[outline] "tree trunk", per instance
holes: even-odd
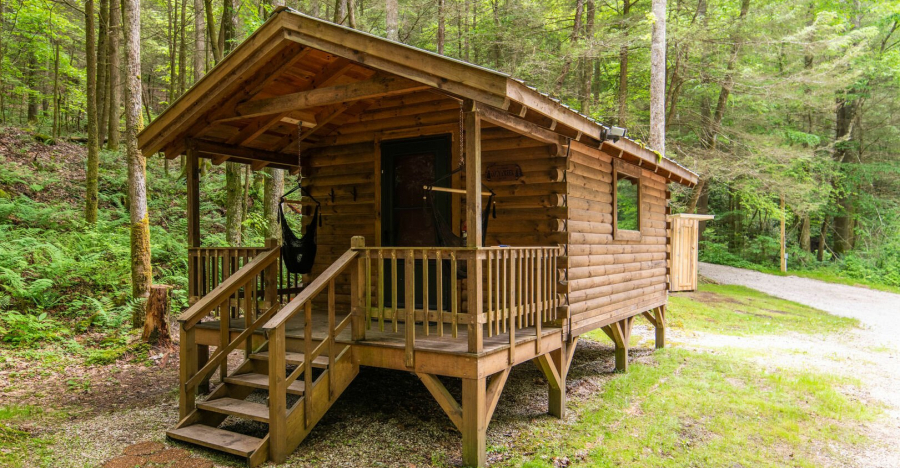
[[[623,43],[620,47],[619,56],[619,75],[617,125],[623,128],[627,126],[628,71],[629,46],[628,41],[628,31],[626,23],[632,4],[629,0],[623,0],[622,29]]]
[[[87,77],[87,94],[88,148],[86,176],[85,219],[90,224],[96,223],[98,214],[98,183],[99,161],[99,150],[96,93],[97,95],[97,66],[95,44],[94,0],[85,0],[85,15],[86,19],[85,28],[86,37]]]
[[[120,54],[121,18],[120,2],[114,0],[114,7],[110,7],[109,24],[109,81],[109,104],[107,149],[118,152],[120,140],[119,119],[121,103],[121,92],[120,73],[121,59]]]
[[[53,114],[52,135],[54,138],[58,138],[60,134],[59,129],[59,110],[60,106],[59,79],[59,47],[59,41],[55,39],[54,44],[55,53],[54,66],[53,91]],[[2,14],[0,14],[0,21],[2,21]],[[2,87],[0,87],[0,94],[2,94]],[[0,54],[0,60],[2,60],[2,54]]]
[[[168,317],[170,312],[170,308],[169,291],[172,287],[168,285],[152,285],[150,291],[147,304],[146,318],[141,338],[144,342],[155,345],[162,346],[169,346],[171,342]]]
[[[98,35],[97,56],[97,82],[96,86],[97,92],[96,96],[98,113],[98,145],[103,146],[108,127],[109,101],[108,74],[109,74],[108,43],[109,29],[108,29],[110,5],[110,0],[100,0],[100,9],[98,18],[99,22],[97,30]]]
[[[834,159],[841,168],[843,173],[847,165],[854,162],[853,154],[857,147],[855,121],[858,105],[858,101],[851,95],[856,91],[850,90],[837,98],[836,124],[835,129]],[[837,200],[841,213],[834,217],[834,235],[833,250],[836,255],[840,256],[851,250],[851,220],[853,209],[853,201],[851,196],[852,188],[849,181],[845,178],[843,187],[836,187]]]
[[[146,160],[138,146],[137,136],[143,125],[141,114],[142,98],[140,76],[140,0],[123,0],[124,8],[123,20],[125,43],[125,124],[125,141],[128,171],[128,181],[131,241],[131,269],[132,291],[134,298],[144,299],[148,297],[152,281],[149,222],[147,205]],[[136,328],[140,327],[143,321],[143,310],[134,310],[132,325]]]
[[[651,36],[651,72],[650,95],[650,147],[665,156],[665,92],[666,70],[666,0],[652,0],[652,8],[653,20]]]
[[[828,217],[826,216],[823,221],[820,231],[818,247],[817,252],[817,260],[821,263],[824,259],[824,252],[826,244],[826,237],[828,230]]]
[[[247,221],[250,207],[250,193],[252,174],[250,165],[244,165],[244,180],[243,193],[241,205],[242,209],[241,219]],[[242,235],[242,239],[247,239],[248,237],[246,230],[247,228],[246,223],[242,223],[241,227]]]
[[[236,247],[241,245],[242,203],[241,164],[233,162],[226,162],[226,239],[230,246]]]
[[[212,52],[214,62],[217,63],[221,61],[223,56],[222,48],[222,44],[220,43],[221,35],[216,32],[212,0],[203,0],[204,4],[204,9],[206,17],[206,29],[208,33],[209,44]]]
[[[29,53],[26,69],[27,101],[27,122],[32,125],[37,123],[38,119],[39,100],[38,99],[36,74],[37,64],[37,59],[32,49]],[[91,22],[91,29],[93,26],[93,16]],[[90,46],[93,51],[94,44],[91,44]],[[95,74],[94,79],[97,78]],[[93,35],[93,29],[91,34]]]
[[[733,75],[735,66],[742,43],[741,30],[743,22],[747,15],[749,10],[750,0],[742,0],[740,13],[732,37],[732,49],[726,69],[726,73],[723,79],[715,111],[706,132],[708,139],[705,144],[706,148],[715,149],[717,142],[717,137],[721,129],[721,124],[724,114],[727,102],[734,85],[734,79]]]
[[[799,237],[800,248],[805,252],[810,252],[811,246],[811,237],[810,218],[809,214],[802,214],[801,227]]]
[[[445,40],[445,0],[438,0],[438,20],[437,43],[437,53],[442,55],[444,54]]]
[[[203,10],[203,0],[194,0],[194,45],[193,66],[194,82],[199,81],[205,73],[206,55],[206,33],[205,24],[201,13]]]
[[[591,87],[593,80],[594,64],[592,63],[596,60],[587,56],[583,56],[580,63],[581,73],[581,87],[580,91],[581,107],[582,114],[590,116],[592,104]],[[596,11],[594,0],[586,0],[585,13],[585,39],[590,51],[592,51],[594,46],[594,30]]]
[[[264,191],[264,211],[267,228],[266,238],[272,238],[281,239],[281,232],[278,217],[278,205],[281,197],[284,192],[284,171],[280,169],[266,168],[265,172],[267,176],[265,180]]]
[[[560,74],[555,83],[554,94],[560,96],[565,81],[570,71],[573,60],[573,54],[575,52],[581,32],[581,23],[584,7],[584,0],[576,0],[574,21],[570,37],[571,48],[570,52],[566,54]]]
[[[178,78],[179,88],[178,95],[180,96],[184,94],[186,87],[186,16],[186,5],[188,0],[181,0],[179,36],[180,36],[179,55],[179,69]]]
[[[385,0],[385,16],[386,36],[388,40],[399,41],[399,21],[398,0]]]

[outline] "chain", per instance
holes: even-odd
[[[463,102],[461,99],[459,110],[459,169],[465,165],[464,152],[464,121]]]

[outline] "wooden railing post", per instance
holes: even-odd
[[[481,252],[478,250],[474,250],[467,260],[467,312],[470,320],[467,328],[468,340],[468,353],[479,353],[483,352],[483,319],[482,315],[483,307],[483,289],[481,259]]]
[[[409,368],[414,368],[414,354],[416,325],[415,314],[415,257],[414,250],[410,249],[406,254],[404,269],[405,269],[405,307],[406,311],[405,324],[405,334],[406,338],[405,349],[405,366]],[[425,268],[427,268],[427,261],[425,261]]]
[[[270,436],[269,445],[270,459],[277,463],[282,463],[287,457],[286,403],[286,369],[285,326],[281,325],[270,331],[268,335],[269,371],[269,394],[268,398],[269,410],[269,432]],[[307,387],[307,394],[303,397],[308,399],[310,391]]]
[[[197,350],[195,336],[195,328],[191,327],[187,329],[185,324],[181,324],[180,329],[180,341],[179,339],[180,350],[179,409],[180,419],[187,417],[196,408],[195,403],[195,392],[193,387],[186,386],[188,382],[198,370]]]
[[[264,303],[263,310],[267,310],[275,304],[278,299],[278,286],[279,262],[276,261],[264,271]],[[268,238],[265,242],[265,246],[267,250],[279,248],[279,243],[277,239],[273,238]]]
[[[369,312],[368,307],[371,305],[362,303],[366,297],[370,297],[371,292],[366,290],[371,288],[370,279],[365,269],[367,260],[364,260],[362,256],[358,256],[355,265],[350,268],[351,295],[351,339],[357,341],[365,339],[366,317]],[[356,249],[360,249],[365,247],[365,239],[361,236],[355,236],[351,238],[351,248]]]

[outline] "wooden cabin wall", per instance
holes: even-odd
[[[664,304],[667,298],[666,283],[666,218],[667,192],[665,178],[648,170],[641,170],[641,239],[637,241],[613,240],[612,195],[613,157],[598,150],[572,142],[566,172],[568,216],[567,227],[568,237],[567,256],[564,262],[570,319],[569,325],[571,334],[578,335]]]

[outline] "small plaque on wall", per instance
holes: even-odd
[[[523,176],[523,172],[518,164],[505,164],[503,165],[495,165],[487,168],[486,175],[486,180],[495,182],[510,181],[517,181]]]

